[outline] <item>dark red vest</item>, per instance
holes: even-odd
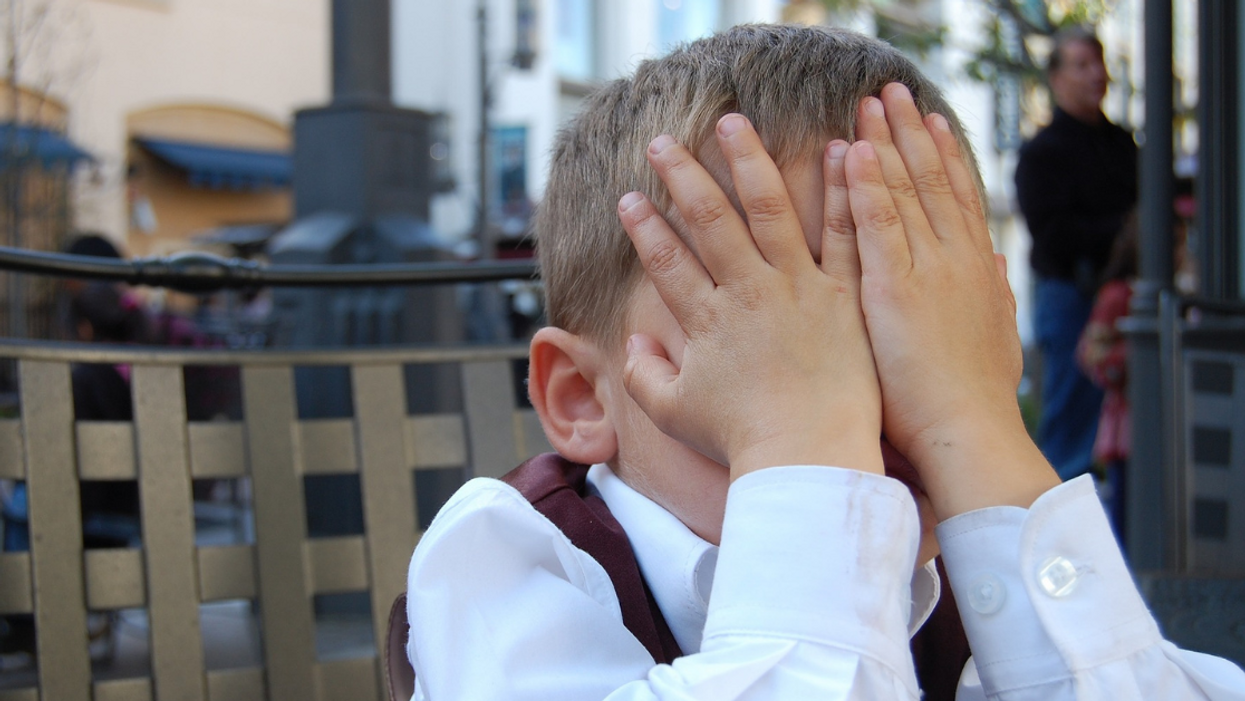
[[[611,579],[620,603],[625,627],[644,645],[657,663],[669,663],[683,655],[640,572],[626,534],[600,498],[586,493],[587,466],[570,462],[555,454],[545,454],[532,458],[502,477],[566,535],[571,542],[599,562]],[[953,701],[961,672],[969,656],[968,644],[940,559],[937,566],[942,583],[942,597],[930,618],[911,642],[919,681],[928,701]],[[414,678],[404,651],[408,631],[404,593],[391,608],[389,638],[385,655],[391,700],[406,701],[413,693]],[[912,470],[900,455],[884,443],[884,455],[890,473],[893,461],[903,460],[902,469]]]
[[[612,582],[619,600],[624,625],[645,647],[656,662],[668,664],[683,655],[641,574],[627,535],[600,497],[588,494],[586,488],[587,466],[570,462],[555,454],[549,453],[534,457],[501,478],[514,487],[543,515],[559,528],[572,543],[602,565]]]

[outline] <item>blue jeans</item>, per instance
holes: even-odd
[[[1042,407],[1038,431],[1038,445],[1063,480],[1069,480],[1090,470],[1093,464],[1092,449],[1095,440],[1103,394],[1081,371],[1075,360],[1076,345],[1092,310],[1093,299],[1081,292],[1073,282],[1057,279],[1039,278],[1036,286],[1034,307],[1035,333],[1043,359]]]

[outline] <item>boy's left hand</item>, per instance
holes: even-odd
[[[845,162],[862,263],[862,299],[883,393],[885,434],[919,471],[939,520],[974,509],[999,505],[1026,506],[1060,481],[1026,433],[1015,395],[1022,371],[1021,348],[1015,322],[1016,305],[1006,278],[1002,257],[995,254],[971,169],[945,119],[937,114],[922,118],[905,86],[893,83],[884,88],[880,98],[865,98],[858,111],[857,138]]]
[[[718,144],[726,158],[747,221],[741,218],[720,186],[687,149],[666,136],[655,139],[647,154],[687,225],[688,243],[683,242],[652,204],[639,193],[630,193],[619,204],[620,216],[650,280],[687,338],[679,365],[652,336],[636,335],[630,339],[624,377],[628,392],[659,429],[730,468],[733,479],[758,468],[792,464],[822,464],[883,472],[878,440],[881,424],[880,394],[859,300],[859,267],[853,232],[841,230],[842,217],[826,219],[821,266],[815,263],[781,175],[749,122],[740,115],[725,115],[717,125]],[[841,175],[846,143],[825,153],[826,172],[839,174],[841,206],[848,196]]]

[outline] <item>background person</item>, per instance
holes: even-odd
[[[1107,489],[1104,499],[1113,528],[1122,549],[1125,545],[1126,466],[1131,449],[1131,415],[1128,397],[1128,359],[1126,338],[1117,326],[1118,319],[1128,315],[1133,283],[1137,276],[1137,219],[1134,212],[1128,219],[1116,242],[1092,311],[1077,348],[1077,362],[1089,378],[1105,392],[1093,452],[1094,459],[1104,466]]]
[[[1055,107],[1052,122],[1021,149],[1015,178],[1018,200],[1032,237],[1030,263],[1035,273],[1034,330],[1042,357],[1042,408],[1038,431],[1038,444],[1064,480],[1089,471],[1103,393],[1077,367],[1075,351],[1116,236],[1137,199],[1137,148],[1130,133],[1106,119],[1100,108],[1109,82],[1101,43],[1092,32],[1078,27],[1057,34],[1048,67],[1048,80]]]

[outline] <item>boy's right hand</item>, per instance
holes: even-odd
[[[749,121],[740,115],[727,115],[718,122],[718,142],[727,160],[747,221],[740,217],[723,190],[687,149],[667,137],[657,137],[647,157],[668,188],[689,232],[686,244],[645,197],[634,192],[621,199],[618,212],[651,282],[683,332],[687,343],[677,360],[651,336],[638,334],[629,338],[624,380],[628,392],[659,429],[703,454],[730,467],[732,479],[759,468],[795,464],[832,465],[882,473],[880,392],[859,301],[859,272],[854,239],[827,210],[821,265],[815,261],[783,180]],[[827,172],[841,172],[846,143],[826,155]],[[846,209],[845,183],[838,203]]]

